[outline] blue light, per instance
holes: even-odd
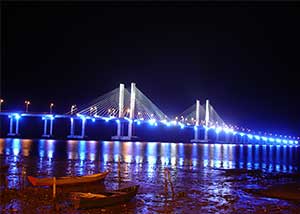
[[[287,144],[288,141],[286,140],[282,140],[283,143]]]
[[[47,116],[43,117],[43,119],[50,118],[52,121],[54,118],[54,116],[52,115],[45,115]]]
[[[293,144],[293,140],[289,140],[289,143],[292,144]]]
[[[281,139],[278,139],[277,137],[276,141],[277,143],[281,143]]]
[[[115,121],[117,122],[115,123],[118,123],[119,125],[120,121],[119,119]]]
[[[267,141],[267,137],[263,137],[265,136],[261,137],[263,141]]]
[[[296,144],[298,144],[298,141],[296,140],[293,142]]]
[[[155,119],[152,119],[148,120],[148,123],[153,126],[154,124],[155,126],[156,120]]]
[[[197,131],[198,130],[197,126],[194,126],[194,130]]]
[[[180,124],[180,128],[183,129],[185,128],[185,125],[184,124]]]
[[[274,138],[269,138],[270,143],[271,142],[274,142],[275,141]]]
[[[137,121],[137,125],[140,125],[142,123],[139,121]]]
[[[233,130],[229,128],[223,128],[223,129],[225,132],[227,134],[231,132],[233,132]]]
[[[216,130],[216,132],[217,134],[222,131],[222,128],[221,127],[217,127]]]
[[[254,136],[256,140],[260,140],[260,136],[256,135]]]
[[[177,121],[173,120],[172,122],[171,120],[171,125],[177,125]]]
[[[253,135],[251,134],[247,134],[248,138],[251,139],[253,138]]]
[[[20,115],[16,113],[15,115],[15,119],[18,120],[22,117]]]
[[[245,134],[243,133],[239,133],[242,138]]]
[[[97,120],[94,118],[92,118],[92,122],[95,122]]]

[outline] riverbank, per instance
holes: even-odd
[[[115,206],[88,210],[75,210],[69,195],[72,188],[67,190],[57,189],[57,196],[55,201],[52,196],[52,188],[41,188],[31,187],[27,182],[23,189],[15,189],[13,188],[1,191],[0,196],[1,201],[0,210],[5,213],[55,213],[59,212],[64,213],[218,213],[300,213],[300,208],[299,203],[300,201],[298,192],[300,187],[299,174],[280,174],[280,177],[254,170],[237,169],[231,170],[225,170],[207,169],[203,171],[196,171],[192,169],[174,169],[170,168],[170,177],[174,187],[174,192],[171,191],[171,187],[169,182],[166,190],[166,178],[164,177],[165,169],[157,168],[155,172],[158,176],[153,178],[152,182],[146,177],[142,177],[137,174],[135,176],[141,180],[129,181],[124,170],[122,171],[121,184],[117,175],[118,171],[113,171],[111,175],[105,180],[104,184],[80,187],[81,191],[90,192],[100,192],[106,189],[114,189],[131,185],[135,183],[140,184],[141,187],[135,199],[129,202]],[[131,166],[126,163],[122,163],[122,168],[135,167]],[[79,191],[77,186],[73,191]],[[209,179],[214,175],[216,179]],[[185,179],[184,183],[178,182]]]

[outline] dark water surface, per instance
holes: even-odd
[[[97,173],[108,169],[112,171],[104,182],[108,189],[115,189],[119,187],[118,166],[121,170],[121,186],[127,186],[133,184],[140,184],[140,191],[136,198],[134,207],[130,211],[138,213],[158,213],[162,212],[179,213],[228,213],[243,212],[262,213],[266,210],[270,213],[288,213],[300,211],[298,204],[288,201],[255,196],[244,192],[242,188],[262,188],[267,184],[265,180],[262,184],[256,176],[236,177],[232,178],[224,175],[223,169],[238,169],[261,170],[266,174],[287,173],[299,173],[300,159],[299,160],[300,146],[248,145],[216,144],[170,143],[150,142],[86,141],[79,141],[69,140],[65,141],[47,140],[5,139],[0,139],[0,165],[9,164],[8,179],[8,188],[18,188],[22,174],[37,176],[52,176],[81,175]],[[182,197],[174,201],[166,200],[164,196],[165,190],[165,168],[169,169],[175,193]],[[170,185],[167,193],[171,194]]]

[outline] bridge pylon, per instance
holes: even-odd
[[[194,129],[194,139],[191,140],[191,142],[201,142],[201,140],[199,140],[199,126],[200,122],[199,124],[200,118],[200,101],[198,100],[196,100],[196,123]]]
[[[208,134],[209,116],[209,100],[206,100],[205,117],[204,137],[204,139],[199,139],[200,123],[200,101],[198,100],[196,100],[196,123],[194,127],[194,139],[191,140],[191,142],[196,143],[207,143],[209,141],[208,138]]]
[[[130,140],[138,138],[132,134],[133,128],[134,112],[135,108],[136,96],[136,85],[135,83],[131,83],[130,103],[130,108],[128,124],[128,131],[127,135],[124,135],[124,130],[123,130],[125,123],[123,119],[124,117],[124,84],[120,84],[119,95],[119,118],[122,120],[117,121],[117,135],[110,138],[113,140]]]

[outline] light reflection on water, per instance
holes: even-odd
[[[180,143],[136,142],[102,141],[79,141],[71,140],[65,141],[43,140],[0,139],[0,161],[1,165],[9,163],[10,185],[15,185],[19,175],[23,169],[18,168],[18,163],[22,162],[25,166],[26,173],[32,175],[37,175],[60,176],[73,174],[80,175],[102,171],[108,168],[110,164],[116,164],[119,160],[123,163],[132,164],[134,172],[139,172],[142,166],[146,167],[146,175],[149,179],[155,177],[155,170],[159,167],[170,167],[174,169],[187,166],[196,170],[206,168],[222,168],[227,169],[236,168],[261,169],[267,172],[299,172],[299,147],[291,146],[255,145],[213,144]],[[131,177],[128,167],[124,169],[124,173],[129,175],[129,180]]]

